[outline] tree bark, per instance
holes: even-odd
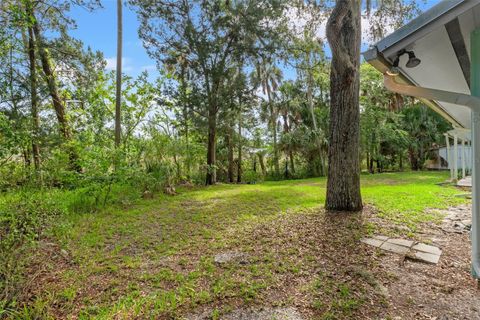
[[[239,115],[238,132],[238,159],[237,178],[237,183],[241,183],[242,179],[242,118],[241,111]]]
[[[188,108],[189,106],[187,100],[187,90],[185,80],[185,68],[183,64],[181,66],[180,86],[183,104],[183,115],[185,135],[186,153],[186,171],[187,179],[190,180],[191,174],[191,162],[190,156],[189,133],[189,122]]]
[[[277,128],[276,119],[274,119],[273,130],[273,137],[274,157],[274,163],[275,173],[277,177],[279,176],[280,172],[279,155],[278,148],[277,143],[278,145],[277,138]]]
[[[35,17],[34,13],[32,8],[31,16],[33,20],[33,26],[32,26],[43,70],[49,93],[52,99],[52,103],[54,108],[59,126],[60,132],[66,142],[70,142],[72,138],[67,118],[65,105],[62,102],[58,90],[55,73],[51,64],[51,58],[49,53],[45,46],[38,22]],[[78,155],[72,146],[68,146],[69,150],[68,151],[70,164],[71,168],[79,172],[81,171],[81,167],[77,164]]]
[[[226,136],[226,140],[228,151],[228,181],[231,183],[235,182],[234,181],[234,158],[233,137],[233,130],[231,125],[228,129],[228,132]]]
[[[289,151],[290,165],[291,174],[294,175],[295,175],[295,170],[294,159],[294,155],[292,151]]]
[[[208,133],[207,156],[207,164],[206,185],[212,185],[216,184],[216,166],[215,168],[216,162],[216,113],[214,108],[210,107],[208,117]]]
[[[356,0],[338,0],[327,24],[327,36],[332,52],[332,62],[331,66],[330,87],[331,104],[330,109],[330,127],[329,131],[330,141],[328,156],[329,161],[328,172],[326,206],[327,210],[344,211],[357,211],[362,209],[362,203],[360,189],[359,136],[359,120],[360,116],[359,103],[359,77],[361,30],[361,21],[360,2]]]
[[[315,115],[313,97],[313,68],[310,64],[310,55],[311,53],[309,48],[306,53],[306,58],[308,70],[307,71],[307,99],[309,107],[309,109],[312,119],[313,126],[315,131],[317,131],[317,123]]]
[[[35,170],[40,170],[40,150],[38,142],[39,130],[38,98],[37,91],[36,59],[35,54],[35,47],[34,32],[32,27],[28,27],[28,52],[29,60],[30,82],[31,111],[32,121],[32,151]],[[30,5],[31,4],[27,3],[27,17],[31,16],[31,10]]]
[[[275,118],[276,113],[272,104],[271,94],[269,86],[267,86],[267,95],[270,111],[270,115],[271,119],[270,120],[272,128],[273,137],[274,159],[274,163],[275,173],[278,178],[280,171],[279,156],[278,152],[277,139],[277,121],[276,116]]]
[[[115,112],[115,146],[117,149],[120,145],[121,139],[121,98],[122,76],[122,44],[123,46],[122,33],[123,29],[122,22],[122,0],[117,0],[117,42],[116,81],[116,89]]]
[[[258,153],[258,155],[260,166],[262,171],[262,175],[265,176],[266,176],[266,169],[263,156],[261,153]]]
[[[325,157],[323,156],[321,156],[320,159],[320,176],[325,176],[325,173],[327,165],[326,165],[325,161]],[[324,153],[323,150],[322,153]]]
[[[318,159],[321,164],[322,162],[322,147],[321,142],[318,135],[319,133],[315,111],[314,103],[313,98],[313,88],[314,84],[313,75],[313,66],[310,66],[310,50],[308,50],[306,55],[307,59],[307,66],[310,68],[307,71],[307,99],[309,107],[310,114],[312,118],[312,122],[315,135],[315,142],[317,145],[318,154]],[[323,177],[324,171],[322,165],[320,165],[320,173]]]
[[[28,169],[29,168],[30,168],[31,161],[30,158],[29,148],[23,148],[24,165],[24,167]]]
[[[286,157],[285,160],[285,170],[284,175],[285,179],[289,179],[289,175],[288,162],[288,157]]]
[[[50,96],[51,96],[54,109],[55,109],[57,119],[59,123],[61,133],[65,140],[68,141],[71,139],[71,135],[67,120],[65,107],[61,100],[56,82],[56,77],[54,73],[49,52],[47,50],[44,45],[42,36],[39,29],[38,22],[34,20],[33,28],[42,64],[42,68],[45,76]]]

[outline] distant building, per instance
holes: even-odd
[[[448,161],[449,158],[447,148],[445,145],[440,147],[436,146],[430,150],[432,154],[431,159],[427,160],[426,164],[426,168],[432,170],[446,170],[453,169],[453,161]],[[472,167],[472,149],[470,145],[465,145],[465,170],[470,171]],[[459,146],[458,150],[457,159],[457,163],[462,163],[462,156],[463,152],[462,150],[463,146]]]
[[[450,171],[451,180],[456,181],[459,177],[464,178],[471,172],[473,163],[472,160],[471,133],[469,129],[459,128],[455,128],[444,134],[446,143],[445,147],[438,147],[431,150],[433,154],[432,159],[427,161],[426,166],[429,169],[449,169]]]

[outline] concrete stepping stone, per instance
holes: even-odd
[[[232,251],[230,252],[226,252],[217,254],[214,258],[214,262],[218,264],[224,264],[232,262],[236,262],[241,264],[245,264],[249,262],[248,261],[249,256],[245,253],[236,251]]]
[[[376,247],[380,247],[384,242],[384,241],[372,238],[363,238],[365,239],[361,239],[361,243],[362,242],[369,245]]]
[[[440,256],[442,252],[439,248],[434,246],[428,245],[422,243],[418,243],[411,247],[415,250],[422,252]]]
[[[297,309],[290,307],[283,307],[272,308],[268,307],[261,309],[237,309],[230,312],[221,316],[221,319],[226,320],[305,320],[298,311]],[[211,319],[211,312],[208,311],[201,314],[187,316],[186,319],[191,320],[204,320]]]
[[[432,264],[436,264],[439,262],[440,256],[440,255],[433,254],[420,251],[416,251],[414,256],[413,258],[424,262]]]
[[[457,186],[464,187],[472,187],[472,177],[470,176],[468,176],[462,179],[457,182]]]
[[[442,251],[437,247],[429,245],[422,243],[418,243],[412,240],[404,239],[390,238],[383,236],[376,235],[371,238],[364,238],[360,241],[368,245],[376,247],[380,249],[408,257],[417,260],[424,262],[433,264],[437,264],[440,258]]]
[[[278,320],[303,320],[300,314],[296,309],[292,308],[267,308],[263,310],[246,310],[242,309],[234,311],[223,318],[226,320],[269,320],[273,319]]]
[[[393,244],[409,248],[414,244],[414,242],[413,240],[399,239],[388,239],[387,242]]]
[[[400,245],[388,242],[389,241],[385,241],[380,247],[380,249],[403,255],[405,255],[411,250],[409,249],[411,248]]]

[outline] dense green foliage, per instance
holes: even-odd
[[[247,1],[217,5],[194,1],[169,5],[159,2],[163,9],[152,10],[150,2],[131,1],[142,23],[141,36],[145,41],[148,52],[159,62],[160,76],[154,82],[147,72],[134,79],[124,74],[122,98],[122,145],[115,152],[113,136],[115,74],[105,70],[102,54],[84,48],[81,42],[67,35],[74,22],[68,15],[70,4],[59,1],[56,8],[39,18],[34,14],[43,10],[43,4],[24,0],[18,2],[11,0],[2,5],[2,21],[4,25],[0,71],[3,76],[0,89],[1,188],[5,190],[31,186],[70,188],[84,187],[90,182],[122,180],[124,172],[145,182],[141,189],[181,182],[203,183],[205,174],[216,181],[237,182],[325,175],[327,165],[326,160],[329,104],[328,83],[329,62],[324,53],[324,45],[313,35],[320,22],[306,26],[303,34],[292,31],[282,15],[283,10],[293,10],[280,1],[273,1],[262,4]],[[383,89],[380,75],[368,65],[362,65],[361,104],[362,156],[365,168],[374,173],[374,162],[378,171],[402,168],[409,161],[412,169],[421,169],[431,147],[448,127],[443,120],[415,101],[390,94]],[[26,59],[30,51],[25,38],[28,30],[39,28],[38,37],[33,36],[35,70],[30,69]],[[281,60],[291,65],[286,71],[296,73],[296,80],[283,81]],[[50,75],[45,72],[44,63],[57,67]],[[262,22],[265,18],[277,22],[267,29]],[[322,22],[323,17],[312,14],[312,18]],[[32,100],[32,88],[36,91],[37,101]],[[297,8],[303,13],[315,8]],[[94,10],[96,3],[88,2],[88,7]],[[55,93],[61,99],[60,103],[51,96]],[[189,12],[194,12],[200,19],[193,19]],[[33,71],[36,86],[31,88]],[[114,171],[114,158],[120,160]],[[55,80],[53,90],[50,84],[51,77]]]
[[[35,247],[51,238],[70,248],[82,270],[70,288],[62,288],[64,302],[75,298],[75,292],[99,262],[99,273],[141,263],[135,257],[114,253],[101,260],[106,239],[123,232],[129,237],[121,240],[115,250],[121,250],[122,241],[140,241],[148,248],[151,237],[143,220],[168,225],[170,231],[182,225],[167,243],[155,243],[157,252],[172,253],[200,239],[215,237],[217,223],[221,221],[260,219],[249,210],[258,204],[267,216],[284,211],[315,207],[324,200],[323,185],[328,166],[329,90],[330,59],[325,55],[325,43],[317,35],[329,9],[324,0],[308,7],[303,3],[278,0],[260,1],[173,1],[130,0],[129,5],[137,12],[141,25],[140,36],[148,53],[158,63],[156,78],[145,72],[136,77],[122,74],[121,115],[121,144],[116,147],[114,137],[115,103],[115,72],[107,71],[105,57],[69,35],[76,23],[69,15],[71,6],[79,5],[89,10],[97,9],[101,2],[84,0],[66,1],[2,0],[0,4],[0,242],[0,307],[18,308],[22,300],[23,272],[28,269]],[[370,173],[401,170],[409,165],[412,170],[422,169],[433,144],[438,143],[450,125],[418,101],[393,95],[383,89],[381,75],[367,65],[361,65],[361,150],[362,168]],[[411,175],[388,176],[409,181],[391,187],[390,194],[381,195],[383,191],[370,176],[363,176],[366,201],[375,204],[387,218],[412,225],[430,219],[420,212],[431,205],[443,206],[452,201],[452,189],[437,189],[411,209],[395,207],[394,197],[409,191]],[[189,293],[189,286],[211,268],[208,258],[191,278],[178,278],[179,287],[160,298],[159,314],[174,310],[177,303],[208,300],[234,285],[218,281],[209,292]],[[293,11],[308,18],[300,33],[290,25]],[[252,184],[237,187],[226,185],[200,190],[189,187],[217,182]],[[204,204],[197,215],[191,216],[186,199]],[[125,293],[115,309],[131,303],[138,292]],[[180,195],[172,199],[163,195],[150,203],[139,200],[161,192],[172,196],[179,191]],[[96,313],[111,316],[117,311],[106,304]],[[246,300],[261,287],[242,287]],[[227,198],[219,207],[215,201],[216,194]],[[305,182],[279,181],[300,178],[316,178]],[[434,199],[435,195],[448,196],[443,204]],[[437,175],[425,175],[428,182],[438,181]],[[382,20],[377,10],[371,18],[378,22]],[[183,238],[189,231],[195,233],[192,240]],[[393,22],[398,26],[406,19],[401,16]],[[374,37],[381,37],[383,31],[376,27]],[[239,208],[235,217],[226,209]],[[167,272],[159,277],[177,278]],[[423,185],[419,189],[431,190],[432,186]],[[158,297],[149,297],[144,300],[150,303]],[[252,202],[251,208],[239,206]]]

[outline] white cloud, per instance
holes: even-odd
[[[326,26],[328,19],[328,15],[325,13],[321,13],[312,23],[313,17],[309,9],[300,11],[293,7],[290,7],[286,13],[289,23],[289,27],[297,36],[301,36],[308,24],[311,28],[313,23],[317,25],[312,27],[315,29],[315,34],[317,38],[322,39],[325,43],[327,42],[326,33]],[[362,31],[362,43],[367,45],[372,43],[371,34],[372,24],[372,20],[362,15],[361,25]],[[385,23],[385,35],[388,35],[394,31],[389,22]]]
[[[140,68],[143,71],[154,71],[156,70],[156,66],[152,64],[150,65],[145,65]]]
[[[128,72],[133,70],[133,67],[131,63],[132,62],[130,58],[126,57],[123,57],[122,60],[122,71],[124,72]],[[117,61],[116,57],[108,57],[110,58],[106,58],[106,63],[107,61],[106,68],[108,70],[116,70],[116,67]]]

